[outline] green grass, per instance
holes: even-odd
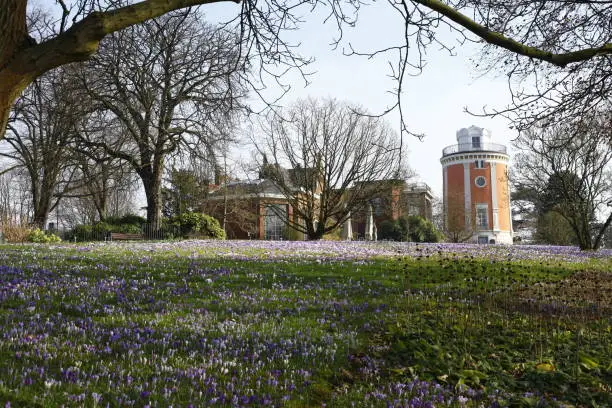
[[[395,402],[416,406],[416,397],[439,406],[612,406],[612,334],[609,259],[575,261],[511,259],[488,261],[477,254],[466,256],[443,252],[422,256],[373,257],[366,260],[328,261],[324,254],[317,260],[267,258],[257,249],[247,248],[238,259],[184,247],[152,251],[145,246],[76,247],[5,246],[0,251],[2,290],[0,294],[0,402],[18,406],[188,406],[229,405],[338,406],[386,406]]]

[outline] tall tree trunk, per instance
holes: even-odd
[[[161,171],[154,171],[150,166],[139,170],[139,175],[141,178],[145,192],[147,203],[147,222],[149,225],[150,231],[156,231],[161,227],[162,211],[161,186]]]
[[[103,221],[107,218],[107,214],[108,210],[106,191],[98,192],[98,195],[93,197],[94,205],[98,214],[99,221]]]
[[[589,231],[588,225],[584,225],[581,223],[576,230],[576,237],[578,241],[578,245],[581,250],[592,250],[593,248],[590,229]]]
[[[39,201],[34,203],[34,211],[32,225],[43,230],[45,229],[47,222],[50,210],[50,197],[47,197],[44,193],[41,196]]]
[[[98,213],[99,220],[104,222],[107,217],[108,211],[108,199],[109,193],[108,182],[109,184],[108,178],[109,176],[107,171],[103,171],[102,174],[103,178],[100,182],[95,184],[99,186],[98,191],[93,191],[93,198],[94,204]]]
[[[32,225],[37,228],[44,230],[47,222],[48,216],[48,212],[43,211],[45,210],[41,210],[36,212],[35,213],[32,221]]]
[[[27,0],[0,0],[0,28],[2,31],[0,37],[0,140],[4,134],[8,118],[13,102],[27,85],[29,83],[22,83],[20,76],[6,67],[20,47],[27,40],[26,12]]]

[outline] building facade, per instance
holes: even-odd
[[[432,210],[433,194],[430,188],[427,184],[422,182],[414,183],[408,183],[404,180],[384,180],[370,183],[383,184],[385,187],[379,190],[377,194],[366,202],[360,208],[356,208],[351,221],[354,239],[367,239],[366,235],[368,212],[368,208],[371,207],[374,227],[377,230],[384,221],[397,221],[400,217],[415,216],[419,216],[429,221],[432,221]]]
[[[201,207],[201,211],[215,217],[224,228],[229,239],[291,240],[304,239],[303,234],[296,231],[287,226],[286,222],[288,218],[293,219],[293,208],[290,201],[273,183],[265,179],[233,182],[216,188],[209,195]]]
[[[443,167],[443,195],[446,233],[455,241],[464,241],[482,243],[512,244],[513,238],[510,204],[510,195],[508,177],[508,156],[506,146],[492,143],[490,131],[474,126],[458,130],[456,134],[457,144],[444,148],[440,161]]]
[[[200,210],[217,218],[225,229],[229,239],[296,240],[305,240],[305,234],[297,231],[287,225],[287,218],[299,223],[293,207],[295,201],[270,180],[264,177],[256,180],[232,182],[212,189]],[[379,193],[354,210],[350,219],[352,233],[350,239],[366,239],[367,212],[368,206],[372,211],[372,222],[375,230],[384,220],[397,220],[400,216],[415,215],[431,220],[432,214],[432,193],[429,187],[423,183],[408,184],[403,180],[383,180],[374,182]],[[281,169],[288,179],[297,179],[292,169]],[[304,194],[297,186],[292,194]]]

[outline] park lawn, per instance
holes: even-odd
[[[612,406],[612,259],[605,254],[584,254],[562,248],[351,243],[267,243],[194,241],[162,244],[142,243],[0,247],[0,402],[6,406],[175,406],[376,406]]]

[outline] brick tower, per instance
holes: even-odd
[[[509,189],[507,171],[509,158],[505,145],[491,143],[491,132],[475,126],[458,130],[456,134],[457,144],[444,148],[440,161],[443,167],[444,184],[443,185],[445,220],[447,232],[454,240],[482,243],[512,244],[512,230]]]

